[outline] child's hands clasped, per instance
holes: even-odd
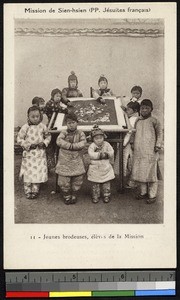
[[[38,146],[40,149],[44,149],[46,147],[44,143],[42,142],[41,141],[38,145]]]
[[[36,149],[37,148],[37,144],[31,144],[30,149]]]
[[[104,152],[101,152],[100,155],[100,159],[108,159],[109,157],[108,153]]]

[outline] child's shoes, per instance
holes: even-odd
[[[100,199],[98,198],[100,197],[93,197],[92,200],[93,203],[98,203]]]
[[[136,183],[132,181],[128,181],[126,185],[125,186],[126,189],[132,189],[137,188],[137,184]]]
[[[135,198],[138,200],[145,199],[149,196],[148,195],[147,193],[142,195],[140,194],[138,194]]]
[[[38,194],[39,193],[27,193],[26,196],[27,199],[33,199],[37,198]]]
[[[75,204],[77,201],[77,196],[76,195],[72,195],[71,197],[70,204]]]
[[[104,203],[109,203],[110,201],[110,197],[109,196],[105,196],[103,200]]]
[[[38,194],[39,193],[32,193],[31,195],[31,199],[33,199],[37,198]]]
[[[31,199],[31,193],[27,193],[26,196],[27,199]]]
[[[71,195],[65,195],[63,196],[64,200],[64,203],[67,205],[71,204]]]
[[[147,204],[151,204],[155,202],[156,202],[156,197],[152,198],[148,198],[146,201]]]

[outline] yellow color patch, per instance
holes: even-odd
[[[49,293],[49,297],[90,297],[92,296],[92,292],[90,291],[74,291],[70,292],[51,292]]]

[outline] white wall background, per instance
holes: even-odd
[[[67,86],[67,78],[73,69],[78,77],[79,87],[82,91],[85,98],[90,96],[90,86],[97,88],[97,83],[100,75],[103,74],[108,78],[109,85],[116,95],[125,95],[130,96],[130,90],[133,85],[140,85],[143,89],[143,94],[142,98],[148,98],[152,100],[154,104],[154,114],[163,123],[164,72],[163,68],[164,62],[164,41],[163,37],[95,37],[79,36],[75,37],[39,36],[31,36],[15,36],[15,126],[20,126],[26,122],[26,113],[34,96],[42,96],[47,102],[50,98],[51,90],[57,87],[61,89]]]

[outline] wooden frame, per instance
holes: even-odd
[[[109,99],[114,101],[114,106],[116,114],[117,122],[117,124],[111,124],[107,125],[99,124],[99,125],[102,129],[103,130],[109,132],[125,132],[129,131],[130,127],[129,121],[127,117],[126,113],[124,113],[120,106],[119,100],[115,97],[106,97],[106,99]],[[50,133],[58,133],[64,129],[66,129],[66,127],[63,123],[65,116],[65,114],[61,113],[55,114],[57,113],[53,113],[51,120],[48,127]],[[78,128],[84,131],[84,132],[88,132],[91,131],[92,127],[93,127],[94,123],[91,125],[78,125]],[[92,98],[86,98],[80,97],[82,98],[70,98],[71,102],[78,101],[85,101],[89,100],[96,101],[96,99]],[[58,129],[54,130],[53,131],[52,124],[54,124],[53,127]],[[123,126],[128,128],[124,130]]]

